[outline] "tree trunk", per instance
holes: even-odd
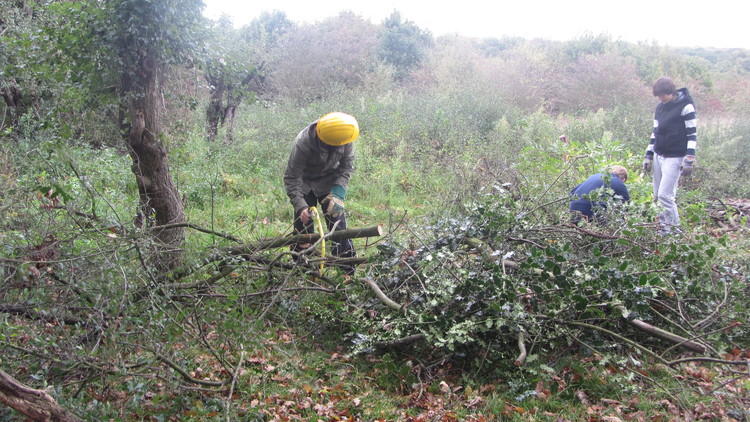
[[[206,110],[207,122],[207,137],[209,142],[213,142],[217,135],[220,122],[223,120],[223,111],[224,109],[223,100],[225,89],[223,81],[219,78],[211,78],[207,76],[208,81],[211,88],[209,103]]]
[[[0,88],[0,96],[2,96],[6,106],[3,122],[7,116],[10,127],[16,127],[18,123],[20,116],[25,113],[27,107],[26,106],[21,91],[15,84],[11,82],[7,86]]]
[[[136,178],[140,196],[139,213],[135,224],[153,224],[161,226],[185,222],[184,207],[170,172],[166,150],[159,139],[161,134],[159,108],[158,66],[153,58],[146,56],[141,60],[139,79],[133,80],[126,76],[124,84],[125,90],[132,98],[129,105],[131,124],[127,139],[128,148],[133,163],[132,170]],[[171,227],[159,230],[155,233],[158,243],[152,261],[161,275],[179,265],[184,234],[184,227]]]
[[[224,110],[223,123],[226,128],[226,134],[225,143],[233,143],[234,130],[236,111],[242,100],[244,85],[238,88],[235,86],[230,86],[227,90],[227,104]]]
[[[18,411],[33,421],[53,422],[81,422],[81,420],[67,410],[61,407],[47,392],[30,388],[20,383],[2,370],[0,370],[0,402]]]
[[[225,141],[228,144],[233,142],[233,135],[236,111],[237,106],[231,104],[226,107],[224,115],[224,124],[226,128]]]

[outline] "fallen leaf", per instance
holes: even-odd
[[[439,385],[441,393],[447,394],[451,392],[451,390],[449,386],[445,381],[441,381]]]
[[[584,406],[589,406],[590,402],[586,393],[582,390],[577,390],[579,391],[576,391],[575,395],[581,402]]]

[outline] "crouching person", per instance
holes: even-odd
[[[599,173],[591,176],[572,190],[570,203],[571,221],[574,224],[578,224],[581,220],[592,221],[602,224],[606,222],[603,216],[603,212],[606,208],[607,200],[612,199],[624,202],[628,202],[630,199],[628,190],[625,184],[628,177],[627,171],[624,167],[617,165],[613,165],[607,174],[603,173]]]
[[[338,111],[327,114],[305,127],[297,136],[290,154],[284,177],[285,190],[294,208],[294,233],[315,233],[310,208],[320,204],[329,230],[342,230],[347,228],[344,207],[349,180],[354,168],[354,152],[353,143],[359,136],[359,124],[353,116]],[[351,240],[348,239],[334,243],[331,252],[338,257],[355,257],[355,251]],[[293,245],[293,251],[298,253],[310,247],[310,243]],[[345,273],[353,274],[354,266],[341,266]]]

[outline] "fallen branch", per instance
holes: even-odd
[[[651,356],[660,362],[669,365],[668,361],[654,352],[642,345],[610,330],[591,324],[575,321],[568,321],[556,319],[550,319],[553,321],[566,325],[578,326],[578,327],[591,329],[605,333],[626,343],[638,349]],[[538,317],[547,318],[546,316],[538,315]]]
[[[69,316],[57,316],[45,311],[38,311],[34,309],[32,305],[22,304],[0,304],[0,313],[6,313],[25,317],[29,319],[55,323],[61,322],[68,325],[83,324],[86,322],[85,321]]]
[[[379,350],[399,347],[409,345],[414,343],[425,339],[425,336],[422,334],[414,334],[416,335],[407,336],[393,341],[387,342],[380,342],[375,344],[374,347]]]
[[[691,341],[688,339],[670,332],[654,326],[638,319],[628,319],[627,316],[631,313],[622,305],[616,305],[615,308],[622,313],[622,315],[628,322],[628,323],[642,331],[671,342],[675,343],[680,346],[695,352],[701,353],[705,352],[706,348],[704,345]]]
[[[390,308],[399,311],[403,309],[403,306],[397,303],[384,294],[377,284],[374,281],[367,277],[364,277],[362,280],[367,284],[381,302]]]
[[[189,298],[197,298],[201,297],[223,299],[231,297],[236,297],[240,299],[255,297],[283,292],[310,291],[326,293],[331,294],[336,293],[336,290],[328,289],[321,287],[298,287],[294,288],[289,288],[265,290],[259,292],[249,293],[237,296],[232,296],[225,294],[216,294],[206,293],[190,294],[174,295],[170,297],[174,299]]]
[[[498,260],[495,256],[492,255],[494,251],[492,249],[488,244],[480,239],[471,237],[467,237],[462,240],[464,244],[479,251],[484,261],[490,263],[500,263],[505,268],[509,268],[516,269],[520,268],[520,264],[514,261],[503,259]]]
[[[215,231],[201,227],[191,223],[175,223],[173,224],[163,225],[150,227],[149,230],[154,231],[165,230],[175,228],[190,228],[197,231],[208,234],[211,234],[237,243],[241,243],[241,240],[238,238],[228,234]]]
[[[33,389],[22,384],[5,372],[0,369],[0,402],[16,410],[26,416],[31,420],[36,421],[82,422],[79,418],[58,404],[53,397],[43,390]]]
[[[708,357],[694,357],[690,358],[687,358],[675,360],[667,363],[668,366],[673,366],[684,363],[693,362],[704,362],[724,364],[731,365],[747,365],[750,371],[750,360],[741,361],[737,361],[725,360]]]
[[[191,383],[206,386],[210,386],[214,387],[223,386],[227,384],[227,382],[206,381],[194,378],[188,374],[185,370],[168,358],[155,351],[150,350],[158,360],[164,363],[176,371],[182,378]]]

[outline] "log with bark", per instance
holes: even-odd
[[[34,389],[22,384],[4,371],[0,370],[0,402],[20,412],[31,420],[36,421],[50,422],[54,421],[61,422],[82,422],[79,418],[58,404],[53,397],[49,395],[46,391]]]

